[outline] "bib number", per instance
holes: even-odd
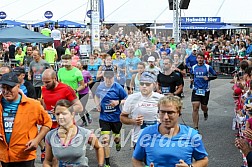
[[[170,93],[170,87],[162,87],[161,90],[162,90],[162,94],[166,94]]]
[[[4,122],[5,132],[9,133],[13,133],[12,132],[14,121],[14,117],[4,117]]]
[[[141,129],[143,129],[149,126],[153,125],[157,123],[157,121],[143,121],[143,124],[141,125]]]
[[[35,80],[42,80],[42,75],[40,74],[35,74],[34,76]]]
[[[205,96],[205,92],[207,92],[203,89],[197,89],[195,94],[201,96]]]
[[[29,72],[29,67],[26,67],[25,70],[26,73]]]

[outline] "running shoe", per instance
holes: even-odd
[[[204,120],[206,121],[208,118],[208,112],[204,113]]]
[[[92,122],[92,118],[90,113],[87,117],[88,123],[91,124]]]
[[[119,143],[117,144],[116,145],[116,150],[119,151],[121,150],[121,144]]]

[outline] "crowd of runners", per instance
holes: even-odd
[[[44,167],[51,166],[88,166],[86,145],[88,144],[95,148],[98,166],[110,167],[110,157],[111,141],[114,141],[117,152],[121,150],[120,133],[123,124],[131,126],[133,130],[131,142],[134,148],[132,162],[133,166],[172,166],[183,167],[188,166],[203,167],[208,165],[208,155],[204,147],[200,133],[199,114],[201,108],[206,122],[208,118],[208,104],[210,93],[210,81],[217,78],[217,74],[212,66],[217,57],[219,62],[224,57],[239,55],[241,59],[252,54],[252,47],[250,37],[239,34],[232,36],[205,33],[199,34],[192,34],[187,38],[183,38],[180,43],[175,43],[173,38],[162,37],[162,33],[156,34],[141,31],[131,32],[127,36],[121,27],[112,36],[104,26],[101,32],[101,47],[84,59],[80,53],[80,44],[90,44],[90,38],[86,32],[82,32],[78,29],[71,33],[62,33],[57,26],[51,31],[46,24],[41,33],[54,38],[54,42],[43,44],[43,52],[36,44],[26,43],[1,43],[1,56],[4,62],[0,70],[1,97],[0,142],[0,161],[3,167],[34,167],[37,146],[41,149],[41,160]],[[249,130],[250,124],[245,119],[246,111],[252,110],[252,105],[249,100],[250,94],[249,88],[251,71],[247,61],[242,61],[234,81],[234,97],[237,103],[234,122],[239,131],[238,135],[246,138],[252,134]],[[179,123],[179,119],[182,113],[182,100],[184,96],[183,90],[184,86],[191,87],[192,116],[193,128]],[[92,112],[100,112],[99,125],[101,129],[100,138],[88,129],[92,128]],[[248,155],[246,142],[242,139],[236,139],[236,146],[240,148],[244,156]],[[91,112],[86,109],[87,102],[92,98],[93,106]],[[183,85],[185,76],[190,78],[190,85]],[[81,116],[81,123],[77,124],[80,120],[75,119],[76,114]],[[240,59],[236,59],[232,62],[229,58],[229,63],[239,63]],[[247,91],[246,95],[241,95]]]

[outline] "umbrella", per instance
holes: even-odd
[[[24,23],[19,22],[12,20],[5,20],[0,23],[3,25],[4,25],[9,28],[10,27],[14,27],[19,26],[24,27],[27,25]]]
[[[84,28],[87,27],[83,24],[71,21],[65,20],[61,21],[59,21],[58,24],[60,28]]]
[[[45,27],[43,26],[47,23],[49,23],[49,25],[53,25],[58,22],[50,20],[49,20],[45,21],[44,21],[32,24],[32,27]]]

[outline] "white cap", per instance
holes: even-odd
[[[155,62],[155,57],[151,56],[150,56],[147,61],[150,62],[148,61],[152,62]]]
[[[192,47],[192,50],[197,50],[198,48],[198,47],[195,43]]]

